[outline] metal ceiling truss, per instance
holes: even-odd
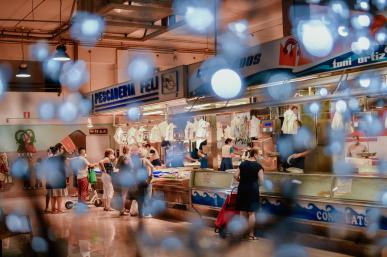
[[[84,11],[95,12],[104,17],[106,24],[106,31],[100,39],[124,41],[144,42],[183,25],[185,21],[176,21],[176,17],[173,13],[172,0],[142,0],[130,1],[126,4],[119,0],[109,1],[115,3],[111,3],[101,6],[96,6],[101,2],[86,0],[74,0],[69,17],[72,17],[75,10],[76,4],[78,7],[78,11]],[[7,39],[17,39],[23,35],[24,40],[38,40],[61,41],[70,40],[67,33],[71,26],[71,19],[67,21],[48,20],[40,19],[25,19],[29,16],[27,14],[23,19],[1,18],[0,22],[18,22],[17,25],[22,22],[39,23],[49,23],[58,24],[58,27],[53,30],[39,30],[30,28],[8,27],[0,27],[0,38]],[[144,30],[141,36],[138,37],[129,35],[141,29]],[[118,15],[117,10],[125,11],[129,11],[128,18],[122,15]],[[131,17],[130,13],[135,14],[135,18]],[[122,29],[122,31],[112,31],[112,30]],[[42,0],[41,4],[46,0]],[[39,6],[35,6],[35,9]]]

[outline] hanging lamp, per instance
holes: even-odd
[[[28,78],[32,76],[28,73],[28,65],[24,60],[24,54],[23,37],[23,32],[22,34],[21,50],[22,52],[22,62],[20,63],[18,73],[17,72],[16,77],[21,78]]]
[[[71,59],[67,53],[66,51],[67,49],[65,45],[63,44],[61,44],[56,47],[56,52],[53,58],[53,60],[58,61],[64,62],[68,61],[72,60]]]

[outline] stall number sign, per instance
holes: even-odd
[[[100,135],[104,135],[108,134],[108,129],[106,128],[92,128],[94,129],[89,129],[89,134]]]

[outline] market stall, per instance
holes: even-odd
[[[246,93],[238,99],[222,100],[213,96],[204,79],[197,76],[189,83],[190,112],[182,114],[176,113],[177,118],[185,116],[198,117],[209,121],[208,150],[208,157],[212,170],[198,170],[193,173],[191,179],[191,199],[193,208],[202,214],[214,217],[213,210],[219,210],[227,196],[235,185],[233,181],[233,168],[225,172],[218,172],[225,138],[233,138],[233,145],[237,150],[232,158],[234,169],[243,158],[244,150],[250,147],[258,147],[261,156],[259,161],[265,169],[266,183],[261,189],[262,205],[264,210],[271,214],[278,214],[287,198],[283,185],[288,182],[297,188],[295,208],[291,217],[296,221],[328,228],[330,224],[340,224],[349,229],[359,229],[364,232],[372,227],[384,234],[386,230],[386,209],[383,198],[386,182],[386,168],[383,163],[387,155],[385,148],[386,138],[386,119],[387,115],[385,83],[387,71],[383,65],[384,59],[372,60],[372,63],[354,62],[343,71],[341,67],[325,65],[327,60],[314,60],[304,64],[295,64],[291,66],[292,76],[284,76],[276,81],[267,82],[268,77],[283,70],[283,64],[272,64],[273,55],[266,55],[266,50],[272,54],[275,48],[273,42],[261,46],[260,54],[261,62],[241,68],[241,74],[245,77],[247,86]],[[200,63],[189,67],[189,74],[194,77],[201,68]],[[329,60],[337,62],[346,50],[340,53],[334,52]],[[290,92],[286,97],[277,97],[280,90]],[[375,209],[380,215],[377,221],[371,219]],[[385,46],[378,46],[379,51],[385,51]]]

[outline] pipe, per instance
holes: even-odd
[[[20,24],[20,23],[24,21],[25,19],[26,18],[41,5],[47,0],[42,0],[39,4],[32,8],[32,10],[28,13],[18,22],[13,26],[16,27]]]
[[[169,48],[157,46],[136,45],[122,44],[115,44],[111,42],[105,41],[106,42],[100,41],[95,44],[95,45],[83,43],[80,43],[80,46],[87,47],[99,47],[114,48],[124,50],[135,50],[152,51],[155,53],[172,53],[177,52],[181,53],[202,54],[214,54],[214,52],[206,49],[201,49],[179,48]],[[34,37],[30,38],[24,38],[24,42],[35,43],[41,40],[47,40],[49,45],[56,45],[61,42],[65,43],[67,45],[72,45],[75,43],[71,40],[62,39],[61,41],[57,40],[52,41],[52,39],[47,37]],[[21,41],[20,37],[12,35],[11,36],[5,35],[0,34],[0,38],[0,42],[7,43],[20,43]],[[1,39],[2,37],[5,39]]]
[[[59,21],[51,20],[40,20],[34,19],[36,20],[28,19],[24,19],[23,22],[29,22],[46,23],[60,23]],[[16,22],[22,21],[20,20],[20,19],[4,18],[0,18],[0,21],[9,22]]]

